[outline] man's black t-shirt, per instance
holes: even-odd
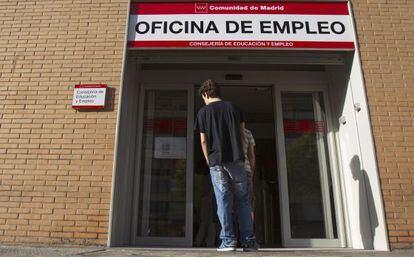
[[[240,125],[244,120],[241,112],[233,103],[226,101],[216,101],[218,102],[213,102],[205,106],[199,110],[195,124],[195,129],[201,133],[205,133],[207,138],[207,143],[209,166],[211,167],[225,163],[237,161],[244,161],[243,149],[241,145]]]

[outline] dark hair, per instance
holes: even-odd
[[[201,86],[198,92],[200,96],[206,95],[206,96],[210,98],[219,97],[220,95],[220,89],[216,82],[213,80],[209,79],[205,81],[201,84]]]

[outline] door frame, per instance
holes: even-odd
[[[193,153],[191,149],[193,149],[194,135],[192,128],[194,123],[194,119],[193,115],[194,111],[194,89],[193,85],[158,83],[141,84],[139,96],[139,106],[138,117],[139,121],[137,135],[137,141],[136,160],[133,192],[134,192],[132,223],[131,236],[131,241],[134,246],[166,246],[191,247],[193,243],[193,174]],[[144,237],[136,236],[138,231],[137,227],[138,223],[138,219],[140,184],[141,161],[142,149],[142,141],[144,122],[143,123],[144,113],[144,103],[146,90],[151,90],[176,91],[185,90],[187,93],[187,142],[186,179],[186,200],[185,237],[181,238],[175,237]]]
[[[279,192],[281,213],[282,233],[282,247],[346,247],[345,225],[341,193],[340,178],[337,156],[337,148],[332,123],[331,106],[329,100],[328,85],[320,84],[292,85],[283,84],[274,86],[274,112],[276,115],[276,124],[275,128],[278,166],[279,184]],[[283,126],[282,99],[281,95],[282,92],[304,92],[309,93],[322,92],[324,100],[327,135],[327,141],[329,164],[329,168],[331,172],[335,210],[335,217],[337,225],[337,239],[318,239],[314,238],[304,239],[295,239],[291,238],[291,230],[289,204],[288,186],[285,145],[285,136]]]

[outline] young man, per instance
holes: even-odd
[[[222,229],[220,234],[221,244],[217,250],[220,251],[236,251],[237,241],[233,224],[232,201],[232,190],[233,190],[240,233],[240,240],[244,251],[253,251],[257,250],[257,245],[255,239],[249,201],[249,190],[247,182],[247,175],[244,165],[243,140],[244,140],[244,122],[242,114],[238,108],[230,102],[221,100],[219,93],[219,88],[213,80],[207,80],[200,85],[199,94],[203,99],[206,105],[198,113],[196,121],[196,129],[199,129],[202,149],[209,168],[217,204],[217,212]]]

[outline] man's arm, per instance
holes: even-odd
[[[241,146],[243,150],[244,143],[246,139],[245,140],[245,135],[244,131],[245,127],[245,123],[243,122],[241,122],[240,125],[240,130]]]
[[[200,133],[200,141],[202,149],[205,159],[207,163],[207,165],[209,165],[208,156],[207,139],[207,137],[205,133]]]
[[[248,157],[252,172],[254,175],[256,163],[255,157],[255,154],[254,145],[250,143],[249,143],[247,151],[247,157]]]

